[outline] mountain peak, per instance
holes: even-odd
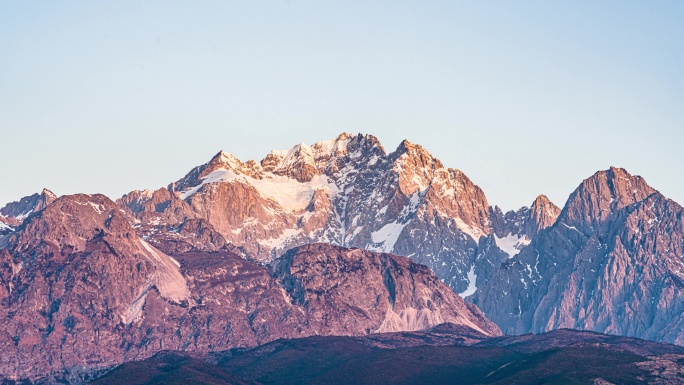
[[[402,150],[407,152],[418,149],[423,149],[420,145],[412,143],[407,139],[405,139],[398,145],[398,150]]]
[[[544,206],[551,204],[553,204],[549,198],[545,195],[543,194],[539,194],[535,199],[531,207]]]
[[[633,175],[623,168],[619,168],[611,166],[608,170],[600,171],[596,173],[591,177],[585,180],[579,188],[589,194],[601,195],[622,204],[619,206],[635,203],[644,199],[649,195],[656,192],[642,177]]]
[[[241,163],[241,161],[231,153],[221,150],[211,159],[209,163],[215,163],[230,164]]]
[[[530,208],[530,218],[531,220],[530,224],[533,228],[535,234],[540,230],[548,227],[554,224],[560,214],[561,209],[554,204],[549,198],[542,194],[535,199]]]
[[[310,146],[304,143],[298,144],[286,150],[272,150],[260,163],[264,171],[286,176],[295,179],[300,182],[309,182],[315,175],[324,173],[327,167],[337,159],[337,157],[345,155],[349,152],[348,148],[350,143],[361,135],[356,137],[349,133],[342,133],[334,139],[319,141]]]
[[[344,132],[339,135],[338,136],[335,140],[340,141],[344,140],[348,140],[352,139],[355,135],[351,133],[347,132]]]
[[[53,200],[57,198],[56,194],[53,193],[53,192],[46,188],[43,188],[40,195],[42,196]]]
[[[9,203],[0,209],[0,214],[1,216],[14,218],[20,222],[33,213],[41,210],[58,198],[55,194],[46,188],[44,188],[40,194],[36,193],[32,195],[24,197],[17,201]]]
[[[590,228],[604,222],[611,217],[614,212],[632,204],[642,201],[657,191],[647,184],[642,177],[632,175],[623,168],[611,167],[607,170],[600,171],[583,181],[580,185],[570,196],[561,216],[562,222],[572,226],[579,225],[586,225]]]
[[[607,172],[611,172],[617,174],[624,174],[632,176],[627,171],[627,170],[623,168],[620,167],[610,166],[608,170],[604,170]]]
[[[214,171],[223,169],[226,170],[241,174],[249,175],[253,176],[261,171],[260,166],[254,162],[250,163],[249,165],[244,163],[232,154],[221,150],[209,161],[201,172],[200,177],[205,177]]]

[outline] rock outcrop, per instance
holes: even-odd
[[[346,249],[325,244],[313,244],[292,249],[273,263],[273,274],[285,289],[288,295],[294,302],[309,310],[309,316],[315,319],[325,320],[326,326],[338,331],[334,334],[354,334],[358,330],[364,330],[368,333],[421,330],[443,323],[449,323],[467,326],[486,335],[498,335],[497,326],[488,321],[476,307],[466,303],[449,288],[435,277],[427,267],[417,264],[406,258],[387,254],[379,254],[359,249]],[[382,320],[381,324],[377,325],[377,320]]]

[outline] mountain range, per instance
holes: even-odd
[[[241,161],[223,150],[176,181],[154,191],[135,190],[114,201],[105,196],[80,194],[58,197],[47,189],[0,208],[0,314],[6,326],[0,335],[11,353],[0,355],[0,375],[8,380],[84,382],[123,362],[145,359],[164,349],[207,354],[233,348],[252,348],[280,338],[299,338],[314,335],[366,336],[384,332],[417,331],[449,323],[489,338],[570,328],[684,345],[683,208],[625,170],[614,167],[584,179],[561,209],[541,194],[529,206],[505,213],[488,202],[484,192],[461,171],[446,167],[421,146],[405,141],[389,153],[374,136],[344,134],[330,140],[269,153],[260,161]]]

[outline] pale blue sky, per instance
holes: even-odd
[[[461,169],[484,190],[490,203],[510,209],[529,204],[541,192],[561,206],[581,180],[611,165],[627,168],[673,199],[684,204],[684,1],[396,2],[232,2],[226,1],[112,2],[0,1],[0,204],[48,187],[57,193],[101,192],[115,198],[130,190],[165,186],[223,149],[243,159],[260,159],[270,150],[332,138],[342,131],[373,133],[392,151],[404,137],[425,147],[448,166]]]

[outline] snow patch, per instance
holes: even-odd
[[[583,234],[574,226],[570,226],[566,224],[561,222],[562,225],[567,228],[575,231],[581,233],[579,234]]]
[[[371,238],[373,242],[377,244],[381,243],[382,245],[378,247],[368,245],[367,249],[372,251],[389,253],[391,252],[401,233],[404,228],[410,222],[404,223],[393,222],[388,224],[387,224],[377,231],[371,233]]]
[[[468,271],[467,276],[469,283],[467,289],[463,292],[458,294],[463,298],[468,297],[476,292],[477,288],[476,284],[477,276],[475,273],[475,267],[473,264],[470,268],[469,273]]]
[[[419,206],[422,199],[420,192],[416,192],[410,197],[408,205],[404,207],[399,215],[399,218],[393,222],[387,224],[378,230],[371,233],[371,239],[374,244],[381,244],[380,246],[368,245],[365,248],[371,251],[390,253],[397,241],[399,236],[405,227],[411,222],[412,218]],[[384,206],[380,211],[384,214],[388,206]]]
[[[461,231],[469,236],[476,242],[478,242],[480,237],[486,235],[481,229],[473,227],[467,224],[460,218],[455,218],[456,225]]]
[[[99,214],[103,214],[101,213],[105,210],[103,206],[99,204],[94,203],[89,201],[88,204],[93,207],[93,209]]]
[[[26,219],[29,215],[33,213],[33,211],[35,210],[31,209],[30,210],[14,217],[16,219],[20,221],[22,221]]]
[[[238,174],[232,171],[224,169],[220,169],[212,172],[204,178],[199,185],[181,192],[180,199],[186,199],[197,192],[202,186],[206,184],[223,182],[227,183],[236,181],[248,184],[254,187],[262,197],[273,200],[282,207],[294,211],[303,210],[310,202],[316,189],[324,189],[330,197],[338,192],[337,186],[325,175],[315,175],[310,182],[300,182],[294,179],[284,176],[280,176],[270,173],[266,173],[262,179],[256,179],[246,175]]]
[[[497,247],[498,247],[509,255],[509,258],[512,258],[519,253],[522,248],[530,244],[531,240],[529,240],[526,236],[522,236],[513,234],[510,234],[502,238],[497,237],[499,236],[494,235],[495,240]]]
[[[285,243],[301,233],[303,229],[287,229],[278,237],[265,240],[258,242],[262,245],[267,246],[271,248],[279,248],[286,244]]]
[[[139,290],[139,294],[136,298],[121,316],[122,322],[127,326],[142,316],[142,310],[147,294],[152,287],[156,287],[162,297],[172,302],[179,303],[190,299],[190,292],[186,281],[179,270],[179,263],[172,258],[159,251],[141,239],[140,244],[146,252],[145,254],[151,262],[155,265],[156,269],[150,276],[145,285]]]

